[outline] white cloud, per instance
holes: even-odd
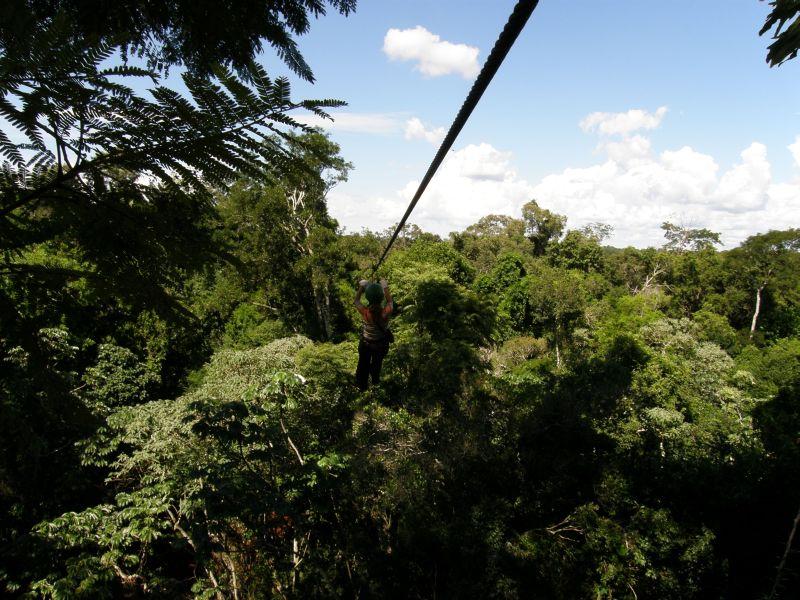
[[[422,139],[434,145],[439,144],[446,134],[444,127],[439,127],[431,129],[427,129],[419,118],[414,117],[406,121],[404,136],[406,140]]]
[[[663,241],[662,222],[669,221],[685,226],[707,228],[721,233],[725,247],[733,247],[754,233],[800,226],[800,176],[788,181],[774,182],[766,145],[755,141],[742,150],[736,164],[722,169],[714,157],[687,146],[655,152],[648,137],[637,134],[604,141],[597,147],[601,157],[596,164],[583,167],[571,167],[544,177],[535,185],[517,174],[511,153],[501,151],[486,143],[471,145],[450,153],[415,210],[411,220],[425,229],[442,235],[462,229],[491,213],[519,216],[523,204],[534,197],[543,207],[567,216],[569,228],[577,228],[591,222],[602,221],[616,228],[610,243],[619,246],[660,246]],[[410,181],[392,195],[350,197],[340,194],[331,196],[331,212],[346,228],[358,230],[365,226],[376,230],[397,222],[417,187],[418,181]],[[659,109],[655,114],[631,117],[625,124],[620,119],[596,119],[589,129],[602,130],[629,133],[636,128],[654,128],[666,110]],[[788,146],[796,163],[800,157],[800,138]],[[420,121],[416,130],[427,131]]]
[[[662,241],[661,222],[670,221],[693,227],[704,227],[720,232],[726,247],[734,246],[750,235],[772,229],[783,229],[800,225],[800,182],[773,183],[765,145],[755,142],[741,152],[741,161],[718,176],[719,167],[713,157],[698,152],[687,146],[675,151],[665,151],[656,157],[651,152],[635,154],[635,162],[611,145],[607,145],[608,157],[603,163],[585,168],[573,168],[545,177],[533,190],[533,196],[545,207],[567,215],[572,228],[593,221],[603,221],[616,227],[612,244],[641,246],[660,245]]]
[[[764,144],[753,143],[741,153],[741,162],[721,173],[714,158],[686,147],[653,155],[646,140],[627,140],[631,143],[627,150],[619,146],[605,146],[608,155],[601,163],[581,168],[568,168],[559,173],[548,175],[535,185],[520,177],[514,168],[512,153],[500,151],[488,144],[470,145],[450,154],[424,194],[411,219],[425,229],[443,235],[462,229],[488,214],[506,214],[519,217],[522,205],[533,197],[545,208],[568,216],[568,227],[576,228],[591,222],[600,221],[613,225],[615,231],[610,243],[620,246],[660,246],[663,241],[662,222],[669,221],[692,227],[705,227],[721,233],[725,247],[732,247],[754,233],[800,226],[800,180],[778,183],[772,182]],[[379,229],[398,222],[419,182],[411,181],[391,196],[355,197],[335,192],[329,198],[332,214],[348,229],[359,230],[363,227]]]
[[[412,29],[401,30],[392,28],[387,33],[384,39],[383,51],[391,60],[416,61],[416,69],[427,76],[433,77],[456,73],[467,79],[475,78],[479,71],[477,59],[479,51],[477,47],[443,41],[439,36],[432,33],[423,27],[418,26]]]
[[[406,118],[407,113],[357,113],[340,111],[330,113],[333,120],[324,118],[313,114],[298,115],[294,118],[303,124],[331,131],[350,133],[360,133],[380,135],[393,135],[398,134],[402,131],[406,140],[422,139],[434,145],[438,144],[443,138],[446,133],[444,127],[427,128],[418,117]]]
[[[742,162],[725,173],[720,180],[717,188],[710,199],[711,203],[721,210],[736,212],[756,211],[765,208],[767,202],[771,178],[771,169],[767,157],[767,148],[762,144],[754,142],[748,148],[741,152]]]
[[[410,219],[425,229],[445,236],[451,231],[463,229],[487,214],[518,214],[521,206],[531,197],[532,186],[520,178],[511,165],[511,153],[498,151],[487,143],[469,145],[448,155],[439,171],[430,183]],[[357,231],[364,227],[380,229],[398,222],[420,182],[410,181],[401,189],[389,196],[359,197],[335,191],[328,196],[332,214],[348,229]]]
[[[651,145],[648,138],[637,135],[628,138],[624,138],[621,142],[607,142],[600,145],[598,150],[607,152],[610,158],[621,164],[628,165],[633,165],[645,159],[649,153]]]
[[[621,134],[626,135],[641,129],[650,130],[657,128],[660,124],[668,110],[666,106],[661,106],[653,114],[641,109],[632,109],[623,113],[594,112],[585,117],[579,124],[582,129],[587,132],[597,131],[602,134],[609,135]]]
[[[795,142],[789,145],[788,147],[794,159],[795,165],[800,168],[800,134],[795,137]]]
[[[402,122],[400,115],[389,113],[367,113],[331,112],[332,121],[313,114],[294,116],[297,121],[307,125],[335,131],[353,133],[388,134],[396,133],[400,130]]]

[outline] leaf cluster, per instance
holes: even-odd
[[[13,53],[29,44],[54,20],[69,24],[66,32],[69,42],[112,45],[122,47],[126,56],[130,53],[146,60],[150,68],[164,70],[174,65],[184,66],[197,75],[207,75],[216,63],[229,66],[244,76],[251,75],[256,56],[263,51],[266,42],[294,73],[307,80],[314,81],[312,71],[300,52],[293,35],[302,35],[309,30],[312,19],[324,16],[328,5],[345,16],[356,9],[356,0],[236,1],[212,2],[208,1],[146,2],[139,0],[123,0],[112,3],[94,0],[75,3],[62,0],[9,0],[0,18],[0,53]]]

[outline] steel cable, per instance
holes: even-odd
[[[520,0],[516,5],[510,17],[489,55],[463,104],[423,178],[407,209],[378,261],[374,265],[370,278],[374,277],[413,210],[436,172],[485,91],[521,32],[538,3],[538,0]]]

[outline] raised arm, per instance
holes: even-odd
[[[386,302],[383,312],[384,317],[390,315],[393,311],[393,302],[391,294],[389,288],[388,283],[385,279],[381,279],[380,283],[383,289],[384,295]]]
[[[363,315],[367,310],[361,302],[361,297],[368,284],[368,281],[362,279],[359,283],[354,300],[354,304],[359,313]]]

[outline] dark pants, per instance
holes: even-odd
[[[388,344],[382,343],[367,343],[360,339],[358,348],[359,358],[356,374],[356,382],[360,390],[363,391],[367,389],[370,375],[374,386],[379,383],[381,367],[384,358],[388,350]]]

